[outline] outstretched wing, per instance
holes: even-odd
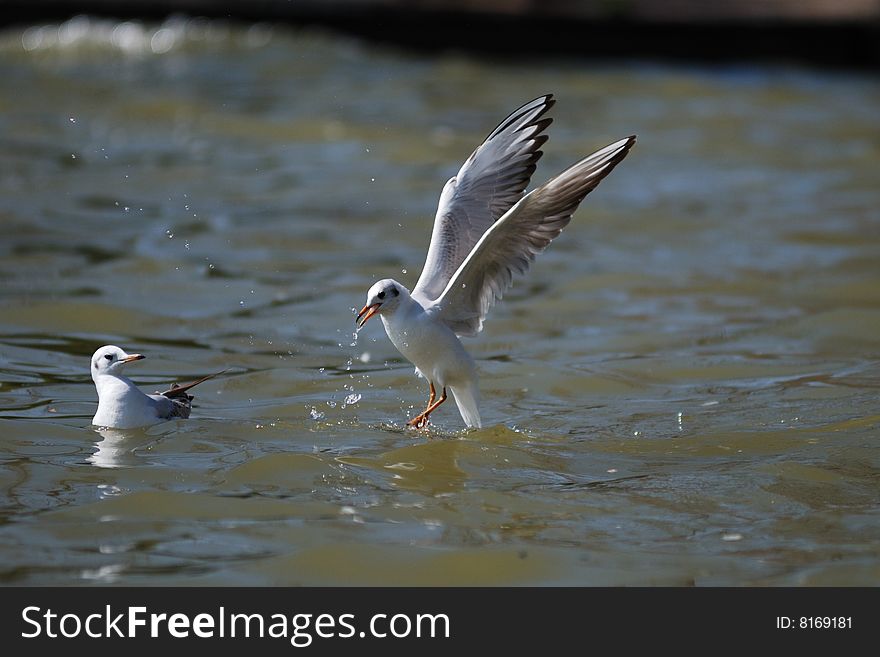
[[[489,227],[494,223],[520,199],[542,154],[540,147],[549,138],[541,133],[550,125],[552,118],[540,118],[556,103],[549,94],[535,99],[516,110],[497,126],[461,167],[457,175],[447,182],[441,194],[426,261],[418,281],[411,295],[425,306],[435,300],[445,289],[450,279]]]
[[[452,277],[442,294],[429,309],[459,335],[475,335],[480,331],[487,312],[512,283],[514,274],[524,274],[534,259],[564,228],[583,199],[626,155],[636,140],[635,135],[609,145],[585,158],[524,197],[500,219],[490,227]]]

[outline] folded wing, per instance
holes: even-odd
[[[525,196],[488,229],[454,274],[442,293],[429,308],[458,335],[471,336],[480,332],[487,312],[512,283],[514,275],[525,273],[534,259],[564,228],[583,199],[627,154],[637,138],[632,136],[609,145],[585,158]]]
[[[203,377],[199,379],[182,385],[174,384],[167,390],[163,392],[149,395],[156,405],[158,416],[167,419],[178,417],[183,418],[189,418],[193,398],[187,391],[199,384],[226,372],[226,369]]]

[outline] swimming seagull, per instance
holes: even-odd
[[[366,303],[355,318],[360,330],[373,315],[381,317],[388,337],[403,356],[416,366],[416,373],[428,380],[430,394],[427,408],[407,424],[420,429],[428,423],[430,414],[446,400],[449,388],[467,427],[480,427],[476,366],[458,338],[479,334],[488,311],[512,283],[514,274],[525,274],[532,260],[562,231],[585,196],[625,157],[637,138],[633,135],[596,151],[531,192],[524,193],[548,137],[541,133],[551,124],[551,118],[541,118],[555,103],[551,93],[524,104],[498,125],[464,163],[457,175],[448,181],[442,191],[424,268],[412,292],[394,279],[378,280],[368,291]]]
[[[186,392],[197,385],[221,373],[212,374],[183,385],[174,385],[164,392],[148,395],[140,391],[131,380],[121,373],[125,365],[146,358],[140,354],[128,354],[118,346],[108,345],[98,349],[91,358],[91,372],[99,397],[98,409],[91,423],[95,426],[120,429],[141,427],[176,418],[189,418],[193,397]]]

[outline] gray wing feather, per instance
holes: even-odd
[[[426,261],[420,277],[411,295],[424,304],[434,301],[443,292],[452,276],[466,258],[488,228],[494,223],[520,199],[542,154],[540,147],[548,138],[541,134],[553,120],[540,118],[555,102],[550,94],[532,100],[516,110],[497,126],[461,167],[457,175],[449,180],[441,193]]]
[[[157,415],[163,419],[182,418],[184,419],[189,417],[191,412],[191,402],[194,397],[187,395],[183,397],[168,398],[161,394],[148,395],[155,403],[157,410]]]
[[[625,157],[636,139],[632,136],[609,145],[585,158],[524,197],[486,232],[471,253],[458,269],[441,295],[428,309],[459,335],[472,336],[480,332],[487,312],[512,283],[514,275],[525,273],[536,256],[562,231],[585,196]]]
[[[161,393],[157,393],[149,396],[156,403],[159,416],[166,419],[177,418],[186,418],[190,416],[194,396],[187,393],[190,389],[203,382],[226,372],[226,370],[202,377],[195,381],[180,385],[174,383],[171,388]]]

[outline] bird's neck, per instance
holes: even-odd
[[[403,323],[409,324],[417,317],[424,314],[425,311],[422,305],[410,296],[401,296],[398,304],[393,313],[382,313],[380,316],[386,328],[399,326]]]

